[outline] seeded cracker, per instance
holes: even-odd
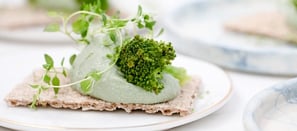
[[[195,99],[197,95],[199,86],[201,85],[201,80],[197,77],[192,77],[184,87],[182,87],[180,94],[174,99],[170,101],[158,104],[130,104],[112,103],[97,99],[91,98],[93,97],[83,95],[74,90],[70,87],[62,88],[56,98],[52,89],[50,89],[42,92],[39,101],[37,102],[39,106],[49,106],[55,108],[82,109],[80,110],[84,111],[90,110],[107,111],[113,111],[118,109],[122,109],[128,112],[135,110],[142,110],[148,113],[155,113],[160,112],[164,115],[169,115],[178,114],[181,116],[185,116],[191,114],[193,110],[194,106]],[[21,83],[16,86],[5,98],[6,101],[9,106],[29,106],[32,102],[32,98],[36,91],[27,84],[29,84],[39,80],[42,76],[44,70],[37,70]],[[66,78],[60,75],[61,84],[65,84],[69,82],[69,78]]]

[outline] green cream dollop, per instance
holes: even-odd
[[[151,104],[163,102],[170,100],[174,98],[179,94],[180,90],[180,86],[178,80],[169,74],[163,73],[163,77],[162,82],[164,85],[164,89],[158,94],[151,92],[146,91],[140,87],[139,87],[127,82],[115,65],[112,68],[103,74],[100,80],[96,81],[91,91],[86,94],[94,97],[100,99],[111,102],[120,103],[132,103]],[[111,60],[106,57],[107,54],[110,54],[114,51],[106,46],[102,43],[111,42],[106,39],[108,38],[101,37],[93,38],[93,41],[80,52],[73,64],[70,73],[71,81],[74,82],[82,79],[86,77],[90,72],[97,71],[102,71],[107,68],[110,64]],[[72,87],[83,94],[79,84]]]

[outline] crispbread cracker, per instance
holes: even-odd
[[[135,110],[142,110],[148,113],[155,113],[160,112],[164,115],[169,115],[178,114],[181,116],[185,116],[191,114],[193,110],[194,106],[194,102],[198,91],[198,87],[201,85],[199,77],[193,77],[181,90],[180,94],[174,99],[167,102],[156,104],[131,104],[113,103],[93,98],[89,96],[83,95],[76,91],[70,87],[61,88],[56,98],[52,89],[43,91],[38,102],[38,105],[43,106],[50,106],[54,108],[59,108],[80,109],[84,111],[90,110],[109,111],[113,111],[117,109],[122,109],[128,112]],[[7,95],[5,99],[9,106],[26,106],[31,105],[33,96],[37,91],[29,86],[30,83],[34,83],[41,78],[43,71],[41,70],[37,70],[22,83],[18,85]],[[60,77],[61,84],[65,84],[69,82],[69,78],[66,78],[62,76],[58,76]]]
[[[257,35],[265,36],[277,39],[284,40],[284,41],[297,43],[297,32],[288,26],[288,25],[284,16],[278,12],[259,12],[259,13],[252,15],[245,16],[236,18],[236,19],[229,21],[228,20],[225,24],[225,28],[228,30],[250,34]]]

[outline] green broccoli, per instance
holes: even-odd
[[[120,52],[119,58],[116,63],[119,69],[123,74],[125,79],[130,83],[134,84],[143,88],[144,90],[156,93],[157,95],[165,87],[161,82],[162,77],[163,79],[162,73],[166,66],[171,64],[171,62],[176,56],[175,51],[170,43],[166,43],[162,41],[156,41],[152,39],[144,38],[137,35],[131,40],[124,44]]]

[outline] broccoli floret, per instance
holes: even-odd
[[[166,65],[170,65],[172,60],[176,57],[175,51],[170,43],[166,43],[162,41],[156,41],[152,39],[144,38],[137,35],[131,40],[124,44],[120,52],[119,58],[116,64],[121,72],[123,73],[123,77],[129,82],[143,88],[144,90],[156,93],[157,95],[165,87],[161,82],[162,77],[162,72],[166,67]]]

